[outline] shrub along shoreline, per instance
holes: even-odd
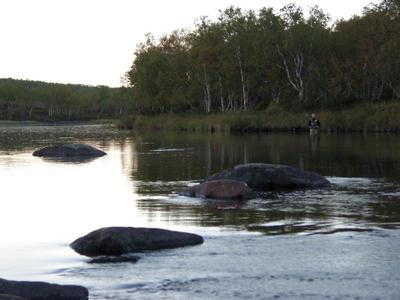
[[[307,123],[311,112],[302,111],[298,112],[286,111],[278,107],[271,107],[265,111],[240,113],[196,115],[186,115],[168,114],[152,116],[138,115],[124,118],[117,121],[116,124],[120,129],[133,129],[187,131],[206,131],[241,132],[245,133],[260,132],[300,132],[308,130]],[[376,104],[365,104],[356,106],[338,111],[315,111],[322,124],[321,131],[326,132],[351,132],[372,133],[377,132],[400,133],[400,103],[396,102],[388,102]]]

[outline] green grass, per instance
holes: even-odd
[[[247,132],[270,131],[292,131],[307,130],[307,122],[311,112],[296,112],[286,111],[281,108],[275,106],[259,112],[233,113],[201,115],[183,115],[170,114],[155,116],[146,116],[138,115],[134,117],[127,117],[117,122],[117,126],[124,129],[128,128],[160,130],[191,131],[230,131]],[[323,131],[350,131],[369,132],[400,131],[400,103],[394,102],[389,102],[385,103],[359,105],[340,111],[316,111],[317,115],[320,119]]]
[[[43,124],[43,123],[36,121],[20,121],[4,120],[0,120],[0,127],[15,126],[30,126]]]

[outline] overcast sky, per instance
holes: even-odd
[[[8,77],[53,82],[99,85],[120,86],[120,79],[129,68],[133,60],[133,55],[136,45],[144,40],[144,34],[149,31],[158,37],[175,29],[192,27],[196,18],[203,15],[216,18],[219,9],[223,9],[231,5],[238,6],[244,9],[258,9],[262,7],[272,7],[278,10],[290,1],[299,4],[306,10],[310,7],[317,4],[331,15],[333,19],[348,18],[355,14],[361,13],[363,7],[372,2],[376,3],[381,1],[375,0],[218,0],[146,0],[142,1],[126,0],[0,0],[0,78]]]

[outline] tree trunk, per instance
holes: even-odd
[[[224,112],[225,110],[224,98],[223,94],[223,90],[222,81],[221,77],[219,77],[219,82],[220,94],[220,98],[221,112]]]
[[[203,64],[204,76],[205,92],[206,90],[205,99],[205,109],[206,113],[209,113],[211,110],[211,91],[210,84],[208,78],[206,66],[206,64]]]
[[[244,111],[247,111],[248,105],[248,98],[246,86],[245,81],[245,77],[242,65],[242,60],[241,55],[240,48],[238,45],[236,48],[236,56],[237,56],[240,73],[242,89],[242,107]]]
[[[298,94],[299,99],[302,103],[304,100],[305,92],[304,85],[302,77],[303,76],[304,56],[299,52],[298,51],[295,55],[291,55],[293,60],[294,71],[294,75],[292,76],[292,72],[284,55],[280,49],[279,46],[276,46],[278,53],[280,56],[282,60],[283,64],[283,69],[285,70],[288,82]]]
[[[393,84],[394,83],[390,82],[388,84],[392,91],[393,95],[393,97],[392,95],[393,99],[399,99],[400,97],[400,90],[396,89]]]

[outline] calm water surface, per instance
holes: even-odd
[[[400,171],[400,140],[399,136],[323,135],[317,140],[305,135],[245,135],[182,133],[127,133],[99,126],[39,126],[35,127],[0,127],[0,277],[19,280],[39,280],[88,286],[92,299],[398,299],[400,295]],[[292,165],[308,171],[316,171],[328,177],[332,184],[331,190],[291,191],[264,193],[257,199],[243,202],[205,200],[174,196],[173,192],[226,168],[246,162],[278,163]],[[75,254],[67,245],[75,239],[102,226],[152,226],[198,233],[206,239],[202,246],[155,252],[141,253],[142,258],[137,264],[89,265],[86,258]],[[108,152],[108,156],[88,161],[64,161],[36,158],[31,155],[34,150],[51,143],[84,142]]]

